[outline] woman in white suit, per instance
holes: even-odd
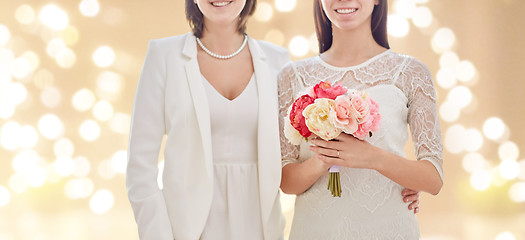
[[[137,224],[141,240],[251,239],[282,240],[284,227],[279,198],[281,171],[278,124],[277,73],[289,60],[289,55],[284,48],[250,38],[244,33],[247,17],[254,13],[256,0],[186,0],[186,13],[193,33],[151,41],[136,92],[130,136],[126,184],[129,198]],[[164,134],[166,138],[164,157],[163,190],[159,189],[157,182],[158,169],[157,164],[159,150]],[[410,201],[417,200],[417,195],[410,195]]]
[[[205,0],[186,0],[186,14],[194,32],[183,35],[150,41],[149,48],[136,92],[130,136],[126,185],[141,239],[147,240],[246,239],[282,239],[284,226],[279,199],[279,189],[281,173],[278,125],[278,111],[276,78],[279,71],[289,60],[289,55],[284,48],[250,38],[244,33],[247,17],[254,12],[256,0],[215,1]],[[166,135],[163,181],[164,187],[161,191],[157,185],[157,162],[160,146],[164,135]]]

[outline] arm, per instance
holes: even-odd
[[[295,91],[298,86],[295,86],[295,82],[297,75],[292,62],[282,69],[278,77],[279,112],[279,119],[280,137],[282,160],[282,177],[280,186],[282,191],[287,194],[301,194],[307,189],[321,176],[327,173],[328,166],[327,166],[316,158],[311,158],[303,162],[299,161],[299,146],[292,145],[284,135],[286,118],[290,107],[294,101]]]
[[[388,152],[346,134],[342,134],[334,141],[325,141],[321,139],[316,139],[312,142],[317,146],[311,148],[321,160],[346,167],[375,169],[398,184],[416,191],[425,191],[435,195],[439,192],[442,186],[442,147],[435,93],[430,73],[424,65],[416,61],[411,61],[402,74],[401,78],[408,96],[408,119],[415,147],[416,156],[418,161],[413,161]]]
[[[136,219],[140,240],[173,239],[171,226],[163,194],[157,185],[158,166],[158,156],[163,136],[165,132],[164,111],[165,64],[160,50],[153,40],[151,41],[136,92],[134,107],[131,125],[128,153],[128,161],[126,179],[127,194]]]

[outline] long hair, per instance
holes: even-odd
[[[319,48],[319,53],[322,53],[326,51],[331,47],[333,39],[332,32],[332,24],[326,15],[322,7],[321,0],[314,0],[314,16],[315,20],[316,32]],[[374,9],[372,13],[371,24],[371,29],[374,40],[380,45],[385,48],[390,49],[387,34],[387,17],[388,9],[387,0],[379,0],[379,4],[374,6]]]
[[[202,13],[198,7],[193,0],[185,0],[186,17],[193,32],[196,37],[201,38],[204,30],[204,17]],[[247,0],[243,10],[241,12],[239,18],[239,23],[237,31],[240,33],[245,33],[246,28],[247,18],[252,15],[255,11],[257,0]]]

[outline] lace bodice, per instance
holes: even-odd
[[[430,161],[436,168],[442,179],[442,143],[436,101],[436,95],[431,74],[426,66],[414,58],[388,50],[359,65],[350,67],[336,67],[328,64],[319,57],[315,57],[289,64],[282,70],[279,79],[280,128],[282,160],[283,166],[289,163],[304,161],[312,155],[304,141],[300,146],[291,145],[284,135],[284,119],[290,106],[304,89],[321,81],[341,84],[347,88],[368,92],[379,105],[381,120],[381,129],[372,136],[365,139],[373,145],[404,157],[404,146],[408,139],[408,124],[414,144],[416,159]],[[374,170],[341,168],[342,198],[333,198],[326,189],[328,174],[319,178],[305,193],[297,196],[295,212],[290,239],[416,239],[419,233],[416,219],[407,209],[401,198],[402,187]]]

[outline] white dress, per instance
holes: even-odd
[[[375,146],[404,157],[404,146],[408,138],[407,123],[412,135],[417,160],[426,160],[432,162],[442,178],[442,146],[436,101],[436,97],[431,75],[427,67],[416,59],[388,50],[359,65],[350,67],[336,67],[328,64],[318,56],[291,64],[284,68],[279,77],[280,127],[283,134],[283,121],[288,109],[299,93],[321,81],[340,83],[347,88],[367,91],[378,102],[381,116],[380,130],[366,140]],[[327,188],[328,174],[323,175],[306,191],[296,198],[295,211],[290,234],[290,240],[322,240],[363,239],[406,240],[419,239],[419,227],[416,217],[403,201],[401,193],[403,187],[374,170],[366,169],[340,168],[342,191],[342,198],[332,197]],[[301,162],[313,156],[304,142],[299,146],[291,145],[281,133],[281,145],[283,165],[294,162]]]
[[[233,100],[229,100],[216,91],[210,83],[203,77],[204,84],[209,102],[214,172],[214,188],[212,204],[205,228],[201,237],[202,240],[228,240],[263,239],[263,234],[260,210],[257,158],[258,97],[256,82],[253,75],[249,83],[241,94]]]

